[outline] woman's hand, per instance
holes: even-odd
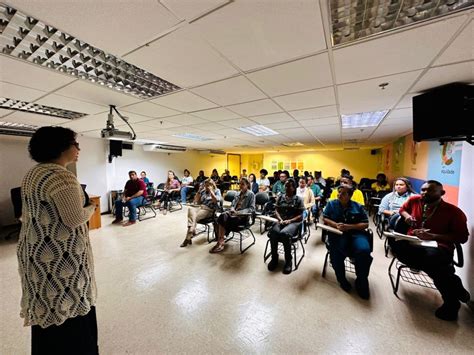
[[[413,230],[413,235],[414,235],[420,239],[423,240],[434,240],[433,235],[432,233],[428,233],[429,229],[419,228],[421,229],[417,229]]]
[[[349,225],[342,223],[337,223],[337,229],[343,232],[351,230],[350,225]]]

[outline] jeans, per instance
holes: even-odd
[[[137,207],[143,205],[144,201],[144,197],[141,196],[133,198],[125,203],[120,200],[116,200],[115,203],[115,207],[116,219],[122,219],[123,217],[123,208],[124,206],[128,207],[129,211],[129,220],[132,221],[136,221],[137,217]]]
[[[329,247],[331,262],[336,274],[337,280],[340,282],[346,282],[345,273],[345,267],[344,262],[345,258],[349,256],[353,258],[357,277],[361,279],[367,279],[372,261],[370,246],[368,236],[360,232],[354,232],[352,233],[345,233],[342,235],[335,235],[330,233],[328,237]]]
[[[275,223],[270,230],[268,235],[270,239],[271,251],[272,259],[278,259],[278,243],[280,242],[283,244],[285,253],[285,259],[286,263],[291,263],[291,238],[298,235],[298,229],[302,227],[300,222],[295,222],[287,225],[283,225],[278,223]]]
[[[186,203],[187,197],[187,192],[189,191],[189,187],[187,186],[183,186],[180,191],[181,197],[181,201],[183,204]]]

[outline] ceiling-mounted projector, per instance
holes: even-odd
[[[106,139],[119,140],[133,140],[133,134],[130,132],[122,131],[115,129],[110,129],[106,128],[101,130],[101,137]]]
[[[110,105],[110,109],[107,120],[106,124],[106,128],[101,130],[101,137],[106,139],[119,140],[135,140],[136,136],[135,132],[132,126],[128,122],[128,118],[121,115],[114,105]],[[114,123],[113,111],[115,111],[120,118],[129,126],[132,132],[125,131],[121,131],[115,128]]]

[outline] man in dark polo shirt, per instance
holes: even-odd
[[[458,207],[446,202],[441,198],[445,193],[442,184],[434,180],[428,180],[421,186],[421,195],[412,196],[400,207],[400,214],[410,226],[408,230],[408,235],[414,235],[423,240],[433,240],[438,243],[438,247],[425,247],[413,244],[406,241],[391,241],[390,245],[393,252],[401,262],[412,268],[422,270],[432,278],[444,301],[443,305],[435,311],[435,315],[439,318],[445,320],[456,320],[460,306],[460,301],[469,302],[470,295],[464,287],[459,277],[455,275],[455,271],[452,261],[455,247],[454,243],[465,243],[468,239],[469,234],[466,216]]]
[[[129,171],[129,176],[130,180],[128,180],[125,186],[124,191],[124,195],[123,199],[115,201],[115,209],[116,217],[112,223],[113,224],[117,224],[122,222],[123,218],[123,208],[124,206],[128,207],[129,211],[129,221],[122,225],[127,227],[136,223],[137,215],[137,207],[143,204],[144,200],[147,196],[146,185],[143,180],[139,179],[135,171]]]

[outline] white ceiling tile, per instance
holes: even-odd
[[[183,87],[195,86],[229,77],[239,72],[226,61],[204,41],[198,35],[189,24],[161,38],[155,42],[124,57],[127,61],[177,85]]]
[[[180,18],[190,20],[200,16],[228,2],[228,0],[201,0],[197,1],[193,0],[161,0],[161,2]]]
[[[26,112],[17,111],[10,115],[9,115],[5,121],[17,123],[29,124],[39,126],[60,125],[67,122],[71,122],[71,120],[55,117]]]
[[[436,22],[377,38],[334,50],[334,56],[337,84],[344,83],[424,68],[430,63],[465,20],[467,16],[460,16],[453,18],[440,20]]]
[[[338,124],[340,123],[340,119],[336,116],[337,117],[330,117],[313,119],[305,120],[300,120],[299,123],[304,127],[324,126],[327,125]]]
[[[51,94],[47,96],[40,99],[36,103],[47,106],[69,110],[89,114],[96,114],[100,112],[108,111],[109,107],[94,104],[87,102],[81,101],[66,97],[54,94]]]
[[[334,105],[335,101],[334,91],[333,87],[326,88],[308,91],[299,93],[276,97],[274,99],[277,103],[281,105],[284,109],[289,110],[295,110],[308,108],[321,106]]]
[[[134,130],[137,135],[137,138],[139,133],[143,133],[146,132],[151,131],[155,128],[149,126],[144,123],[134,123],[132,126]],[[119,130],[126,131],[130,131],[128,125],[124,124],[116,124],[116,126]]]
[[[165,120],[170,122],[182,124],[180,125],[191,125],[203,123],[207,123],[209,121],[204,120],[204,119],[187,114],[183,114],[175,116],[166,118]]]
[[[31,102],[46,94],[46,92],[17,85],[4,82],[0,82],[0,97],[3,97],[22,101]]]
[[[170,109],[159,105],[157,105],[151,102],[146,101],[135,104],[130,105],[123,107],[121,107],[120,110],[125,112],[129,112],[155,118],[161,117],[165,117],[180,114],[180,112],[175,110]]]
[[[258,86],[266,93],[270,96],[276,96],[323,87],[331,86],[333,83],[332,81],[331,70],[327,53],[322,54],[299,60],[277,66],[255,72],[248,75],[248,78],[254,82]]]
[[[197,94],[223,106],[261,99],[266,98],[266,96],[243,76],[239,76],[234,78],[229,79],[198,87],[191,90]]]
[[[317,136],[334,135],[339,135],[340,137],[341,128],[340,124],[330,124],[332,125],[328,125],[318,126],[308,127],[308,131]]]
[[[375,127],[367,127],[365,128],[348,128],[342,129],[342,135],[343,139],[365,139],[369,137],[374,131]]]
[[[89,131],[86,131],[81,133],[80,135],[83,136],[94,138],[101,138],[101,130],[93,130]]]
[[[404,108],[400,109],[395,109],[390,112],[385,120],[390,119],[408,118],[412,118],[412,112],[413,114],[412,108]]]
[[[188,91],[183,91],[171,94],[160,97],[156,99],[152,100],[152,102],[174,109],[184,112],[189,112],[208,109],[211,108],[216,107],[217,105]]]
[[[205,110],[197,112],[193,112],[192,115],[211,121],[219,121],[233,119],[241,117],[235,113],[228,110],[224,108],[217,108],[215,109]]]
[[[251,126],[256,125],[256,123],[248,119],[244,118],[240,118],[240,119],[229,120],[220,122],[219,123],[227,127],[231,127],[235,128]]]
[[[135,97],[130,96],[111,89],[110,89],[94,84],[81,80],[79,80],[55,92],[56,94],[77,99],[108,106],[111,105],[121,106],[131,104],[140,101],[140,99]]]
[[[13,112],[15,112],[15,110],[9,110],[1,108],[0,109],[0,117],[3,117]]]
[[[286,130],[279,132],[285,136],[290,137],[300,136],[304,136],[308,135],[308,131],[304,128],[300,127],[295,128],[285,129]]]
[[[243,116],[254,116],[275,113],[283,111],[279,106],[269,99],[264,99],[266,100],[262,100],[229,106],[227,108]]]
[[[387,109],[390,109],[397,101],[408,89],[419,75],[421,71],[415,71],[406,73],[388,76],[382,78],[374,79],[348,84],[338,85],[340,109],[340,114],[349,114]],[[382,90],[378,85],[384,81],[390,84]]]
[[[150,117],[141,115],[135,113],[131,113],[120,110],[121,114],[128,119],[129,123],[133,124],[152,120]],[[123,120],[114,113],[114,120],[115,124],[122,124]],[[108,116],[104,113],[104,117]]]
[[[326,48],[320,10],[318,2],[301,0],[287,1],[260,1],[246,0],[232,3],[206,16],[195,23],[206,39],[235,64],[243,70],[248,70],[273,64],[293,58],[322,50]]]
[[[386,118],[383,122],[384,126],[391,125],[404,125],[408,128],[412,128],[413,124],[413,118],[411,117],[400,117],[396,118],[390,117],[388,118]]]
[[[293,118],[286,113],[283,112],[281,113],[270,114],[252,117],[249,117],[251,120],[263,125],[267,124],[271,124],[275,123],[282,122],[294,121]]]
[[[135,48],[148,42],[162,32],[180,21],[156,0],[142,0],[138,3],[125,0],[112,1],[106,0],[99,0],[83,2],[50,0],[46,1],[15,0],[15,7],[25,13],[42,20],[55,27],[92,45],[116,55],[121,55]]]
[[[67,127],[77,132],[84,132],[94,130],[100,130],[106,127],[107,115],[103,114],[99,114],[97,115],[92,115],[86,116],[77,120],[71,121],[62,125],[62,126]]]
[[[404,108],[411,108],[412,106],[412,100],[413,96],[415,96],[419,94],[420,93],[414,93],[412,94],[408,94],[403,97],[396,107],[397,109]]]
[[[419,92],[433,88],[450,83],[457,82],[461,82],[470,83],[474,82],[474,59],[473,61],[433,68],[427,71],[414,87],[411,91],[414,92]]]
[[[296,121],[292,120],[294,121],[282,122],[268,124],[267,127],[272,128],[270,129],[279,131],[277,130],[287,129],[298,128],[302,127],[302,125]]]
[[[154,128],[154,130],[159,129],[168,129],[177,127],[182,125],[182,122],[175,121],[169,120],[158,119],[154,119],[152,120],[144,121],[143,124],[147,124],[146,125]]]
[[[0,55],[0,81],[2,81],[39,90],[48,92],[60,87],[77,79],[66,75],[45,67],[40,67],[31,63],[16,59],[6,56]]]
[[[305,120],[317,118],[322,118],[326,117],[337,116],[337,109],[335,105],[329,105],[331,106],[326,106],[308,109],[294,111],[290,111],[289,114],[293,117],[298,120]]]
[[[216,122],[211,122],[207,123],[201,123],[195,126],[193,125],[192,125],[188,127],[200,129],[208,132],[212,132],[216,130],[221,130],[226,128],[226,126],[224,126]]]
[[[473,19],[462,32],[457,37],[439,58],[435,61],[434,65],[439,65],[462,61],[465,60],[472,60],[474,56],[474,23]]]

